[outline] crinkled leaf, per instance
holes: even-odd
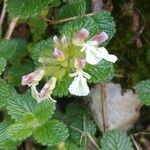
[[[54,95],[59,97],[68,96],[69,92],[68,90],[69,86],[70,85],[72,80],[69,76],[65,76],[64,78],[63,76],[63,79],[57,82],[57,84],[53,92]]]
[[[11,96],[10,95],[9,87],[5,81],[1,79],[0,80],[0,108],[4,107],[6,105],[9,100]]]
[[[150,80],[146,80],[144,81],[143,81],[139,83],[135,86],[135,89],[140,100],[146,105],[150,105]]]
[[[6,122],[2,122],[4,123],[0,123],[0,149],[8,149],[12,150],[16,149],[16,147],[18,143],[19,142],[15,142],[11,140],[8,134],[8,129],[10,125],[10,124]]]
[[[19,120],[24,119],[31,124],[32,123],[34,122],[33,127],[38,126],[43,124],[51,117],[54,112],[55,108],[55,103],[49,100],[44,101],[40,103],[37,103],[35,99],[33,99],[30,93],[25,94],[21,95],[18,94],[14,92],[12,92],[12,97],[8,104],[7,108],[8,112],[15,120]]]
[[[88,65],[85,70],[86,70],[86,71],[90,76],[91,74],[91,79],[87,81],[90,83],[103,83],[112,79],[114,72],[113,66],[112,63],[105,61],[101,61],[98,65],[92,66],[94,65]]]
[[[16,51],[17,49],[17,41],[15,40],[0,40],[0,53],[1,57],[8,59],[11,58]]]
[[[55,14],[56,14],[55,18],[58,19],[62,19],[71,17],[75,16],[79,16],[85,14],[86,8],[86,1],[84,0],[76,0],[74,1],[70,1],[58,9]]]
[[[38,61],[39,57],[45,56],[50,57],[54,48],[53,45],[53,41],[50,37],[49,39],[45,40],[42,41],[37,43],[33,49],[31,53],[33,54],[31,56],[34,61],[34,64],[37,66],[39,66],[39,62]]]
[[[130,139],[125,132],[121,131],[114,130],[110,131],[109,131],[105,133],[101,140],[101,144],[102,150],[133,150],[131,141],[130,140]]]
[[[36,15],[40,13],[45,9],[48,7],[48,0],[20,0],[22,1],[18,0],[8,0],[7,3],[7,8],[10,15],[13,16],[23,18],[31,17]]]
[[[45,145],[57,145],[59,143],[63,142],[67,139],[68,135],[68,130],[65,125],[61,122],[57,120],[51,120],[47,122],[47,123],[42,126],[38,128],[34,131],[33,136],[37,142],[41,143]]]
[[[4,72],[6,65],[7,60],[5,58],[1,57],[0,60],[0,75]]]
[[[22,140],[27,138],[28,137],[32,134],[32,127],[29,126],[25,123],[15,123],[11,125],[8,129],[8,134],[10,138],[14,141]]]

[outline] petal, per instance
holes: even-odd
[[[95,36],[94,40],[98,42],[100,44],[104,42],[108,39],[108,36],[106,32],[103,32],[99,33],[99,34]]]
[[[89,31],[86,29],[84,28],[80,30],[75,36],[72,41],[74,45],[81,46],[88,37],[89,35]]]
[[[84,68],[86,64],[86,60],[81,58],[77,58],[76,60],[75,58],[74,66],[76,69],[80,69]]]
[[[77,76],[79,77],[75,77],[73,81],[69,87],[69,92],[73,95],[81,96],[85,96],[89,94],[90,90],[89,92],[89,87],[88,87],[86,78],[85,78],[82,76]]]
[[[117,61],[117,57],[115,55],[109,54],[107,50],[103,47],[99,48],[98,47],[98,51],[100,52],[101,57],[107,61],[111,61],[109,62],[115,63]]]
[[[92,65],[95,65],[99,63],[102,59],[102,58],[99,54],[99,53],[97,49],[93,47],[93,48],[86,50],[86,62]]]

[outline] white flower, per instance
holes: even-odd
[[[35,86],[38,85],[39,82],[43,77],[45,73],[45,71],[41,69],[39,69],[29,74],[22,77],[22,82],[20,83],[24,86],[25,85],[31,86]]]
[[[50,79],[44,86],[40,92],[37,91],[36,86],[32,86],[31,89],[32,97],[36,99],[39,104],[40,102],[48,99],[55,101],[53,102],[56,102],[51,96],[52,93],[54,88],[55,88],[56,84],[56,78],[54,77]]]
[[[89,79],[92,77],[87,73],[85,72],[81,69],[85,67],[85,63],[86,63],[84,59],[76,59],[74,64],[74,68],[75,67],[77,71],[75,73],[69,74],[70,77],[74,77],[74,79],[70,86],[69,87],[69,92],[73,95],[81,96],[85,96],[89,94],[90,91],[88,86],[87,83],[87,79]]]
[[[73,95],[81,96],[85,96],[89,94],[90,91],[88,86],[87,83],[87,79],[90,79],[90,75],[85,72],[81,70],[78,71],[74,73],[69,75],[71,77],[75,77],[73,81],[69,87],[69,92]]]
[[[82,29],[77,33],[73,39],[73,44],[79,46],[83,47],[81,48],[81,52],[85,52],[86,54],[86,62],[92,65],[96,65],[97,64],[103,59],[105,59],[107,61],[114,62],[112,63],[116,62],[117,58],[115,55],[112,55],[108,54],[107,50],[103,47],[98,48],[99,45],[104,42],[108,39],[108,37],[107,33],[103,32],[101,32],[97,35],[95,35],[91,41],[89,41],[85,42],[85,41],[88,37],[89,35],[89,31],[83,28],[84,29]]]

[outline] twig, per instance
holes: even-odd
[[[108,128],[109,124],[108,123],[108,109],[106,95],[105,87],[106,89],[105,85],[106,84],[102,85],[101,86],[101,90],[100,88],[101,92],[100,90],[101,96],[102,110],[103,124],[103,131],[105,132]]]
[[[16,25],[19,18],[17,17],[16,17],[12,19],[11,23],[10,23],[7,31],[5,37],[5,39],[10,39],[11,36],[14,30]]]
[[[73,17],[68,18],[64,19],[56,20],[51,20],[47,18],[44,18],[44,20],[48,22],[48,23],[52,25],[64,23],[70,21],[74,20],[82,16],[75,16]],[[96,14],[94,13],[91,13],[83,15],[84,16],[92,16]],[[43,19],[43,18],[42,17],[42,19]]]
[[[135,140],[133,136],[132,135],[130,136],[135,146],[136,150],[142,150],[139,146],[137,142]]]
[[[138,137],[136,136],[143,135],[150,135],[150,132],[142,131],[144,132],[139,132],[134,134],[133,136]]]
[[[1,15],[0,20],[0,28],[2,28],[2,27],[6,13],[6,0],[4,2],[4,3]]]

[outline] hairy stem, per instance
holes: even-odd
[[[6,0],[4,2],[4,3],[1,15],[0,20],[0,28],[2,28],[2,27],[6,13]]]
[[[7,31],[5,37],[5,39],[10,39],[11,36],[14,30],[16,25],[19,18],[17,17],[16,17],[12,19],[11,23],[10,23]]]

